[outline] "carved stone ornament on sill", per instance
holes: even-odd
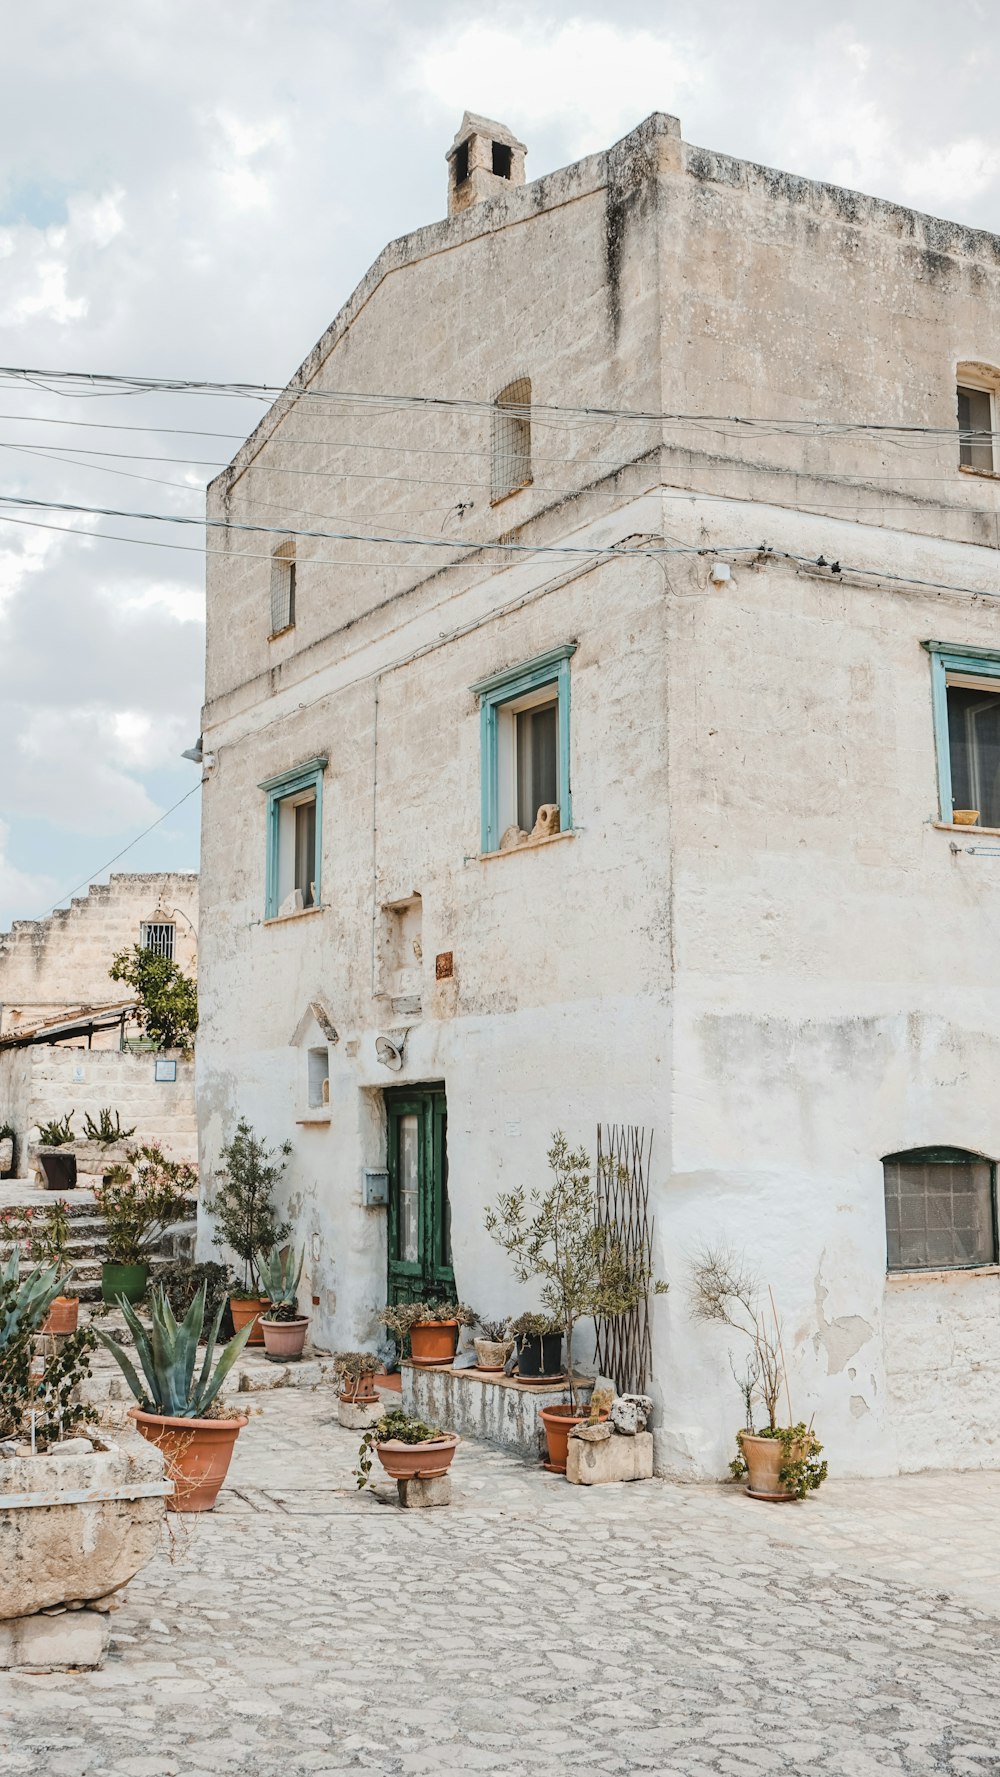
[[[554,836],[561,831],[560,810],[558,804],[546,804],[539,807],[533,829],[528,833],[515,824],[507,828],[501,838],[499,848],[501,852],[516,848],[532,840]]]

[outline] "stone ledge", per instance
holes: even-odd
[[[570,1402],[570,1390],[565,1382],[553,1384],[522,1383],[504,1375],[445,1366],[419,1369],[405,1362],[402,1367],[402,1407],[430,1423],[467,1436],[505,1445],[531,1457],[538,1457],[543,1429],[539,1415],[542,1408]],[[588,1400],[594,1378],[575,1377],[578,1397]]]
[[[107,1613],[85,1608],[65,1610],[57,1614],[34,1614],[0,1621],[0,1669],[28,1668],[38,1671],[58,1669],[94,1669],[102,1666],[110,1634],[110,1622]]]
[[[611,1435],[600,1441],[588,1441],[573,1435],[569,1436],[566,1475],[568,1482],[585,1485],[632,1482],[651,1479],[653,1474],[653,1438],[651,1432],[640,1432],[633,1435]]]

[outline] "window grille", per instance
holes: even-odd
[[[531,382],[529,377],[520,377],[505,387],[496,398],[492,416],[491,487],[491,502],[495,503],[532,483],[531,446]]]
[[[151,922],[141,924],[141,948],[151,951],[154,955],[169,960],[174,960],[174,949],[175,927],[174,923],[160,922]]]
[[[271,635],[277,634],[295,624],[296,563],[295,558],[295,540],[289,540],[278,547],[273,553],[271,571]]]
[[[954,1269],[993,1264],[998,1259],[995,1207],[995,1166],[983,1156],[955,1148],[916,1150],[888,1156],[883,1160],[888,1270]]]

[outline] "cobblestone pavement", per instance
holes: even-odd
[[[317,1777],[399,1772],[407,1777],[664,1774],[674,1777],[886,1773],[1000,1774],[1000,1689],[997,1663],[1000,1473],[836,1483],[803,1506],[763,1507],[733,1489],[646,1485],[576,1489],[507,1453],[465,1443],[454,1460],[455,1505],[409,1514],[352,1490],[357,1437],[337,1428],[331,1394],[285,1390],[258,1399],[215,1514],[170,1522],[170,1548],[130,1586],[104,1670],[93,1674],[0,1675],[0,1772],[45,1777]]]

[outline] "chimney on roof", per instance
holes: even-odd
[[[504,124],[466,112],[446,157],[449,167],[448,213],[451,217],[514,186],[524,186],[526,148]]]

